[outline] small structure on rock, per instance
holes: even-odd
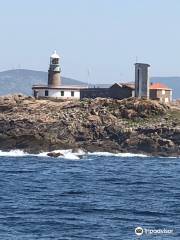
[[[164,103],[168,103],[172,101],[172,89],[165,85],[166,84],[158,83],[151,83],[150,88],[150,99],[157,100]]]
[[[144,63],[135,63],[135,82],[125,83],[115,83],[109,87],[105,88],[95,87],[93,88],[81,89],[80,94],[80,98],[95,98],[100,97],[104,98],[123,99],[133,97],[150,99],[155,100],[157,100],[163,103],[168,103],[172,101],[172,89],[162,84],[158,83],[150,84],[149,81],[149,76],[148,69],[151,65]]]
[[[116,83],[111,86],[108,88],[90,88],[81,90],[81,98],[90,98],[103,97],[107,98],[107,97],[115,99],[122,99],[132,97],[142,98],[146,98],[149,99],[150,92],[149,87],[149,80],[148,69],[151,65],[144,63],[135,63],[135,83]]]
[[[95,98],[99,97],[104,98],[123,99],[125,98],[134,97],[134,83],[132,87],[131,83],[115,83],[109,87],[105,88],[96,87],[94,88],[81,89],[80,94],[81,99],[86,98]]]
[[[149,99],[154,100],[156,100],[163,103],[168,103],[172,102],[172,89],[165,85],[166,84],[158,83],[151,83],[148,88],[149,88]],[[133,83],[121,83],[117,84],[114,84],[114,85],[110,87],[111,90],[111,88],[115,89],[111,93],[112,96],[117,99],[122,99],[135,96],[135,84]]]

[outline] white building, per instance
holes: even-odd
[[[45,97],[55,98],[68,99],[80,99],[80,90],[88,87],[81,86],[71,85],[73,86],[66,85],[62,85],[61,83],[61,79],[60,72],[61,74],[60,64],[60,58],[56,51],[51,55],[50,59],[50,63],[48,73],[48,85],[33,85],[33,87],[32,88],[34,97],[38,98]]]

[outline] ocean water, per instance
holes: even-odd
[[[32,240],[36,239],[89,240],[119,240],[148,239],[180,239],[180,158],[163,158],[147,157],[142,155],[120,154],[115,155],[106,153],[97,153],[85,155],[82,153],[74,154],[70,152],[65,152],[65,157],[56,159],[47,157],[45,153],[37,156],[25,154],[19,151],[8,153],[0,152],[0,239],[5,240]],[[145,232],[145,229],[154,230],[163,229],[171,231],[165,234]],[[144,232],[139,238],[135,233],[135,227],[142,227]]]

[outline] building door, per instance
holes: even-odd
[[[48,97],[49,95],[49,94],[48,90],[45,90],[45,97]]]

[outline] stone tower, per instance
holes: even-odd
[[[141,98],[144,97],[148,99],[149,97],[149,82],[148,67],[150,67],[150,65],[149,64],[141,63],[135,63],[135,97]]]
[[[61,85],[60,73],[61,71],[59,63],[60,59],[59,55],[58,55],[55,50],[54,52],[51,56],[50,59],[50,63],[48,73],[48,86],[51,87],[57,87]]]

